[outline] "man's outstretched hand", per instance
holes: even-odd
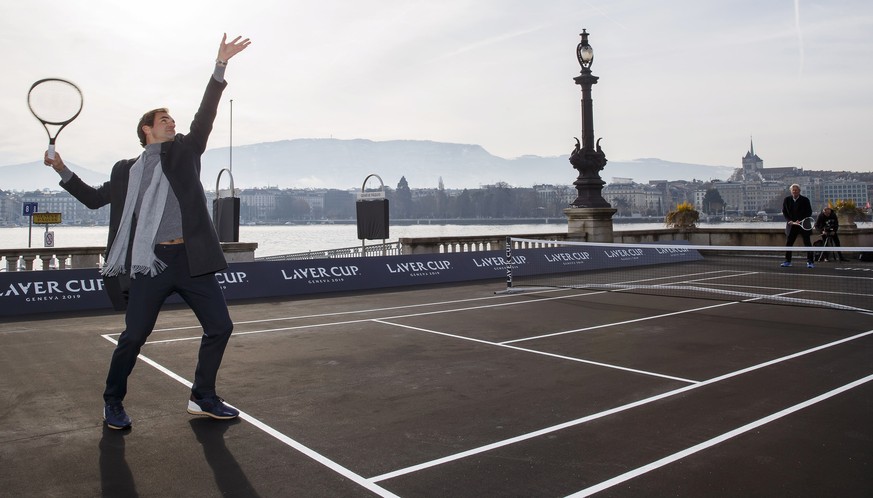
[[[227,35],[224,33],[222,39],[218,52],[217,60],[226,63],[229,59],[249,46],[251,42],[249,38],[242,39],[239,35],[227,44]]]

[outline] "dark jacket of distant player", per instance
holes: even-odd
[[[161,165],[173,192],[178,199],[181,211],[183,237],[185,242],[191,277],[220,271],[228,267],[208,211],[204,192],[200,180],[201,156],[205,150],[208,138],[212,130],[221,96],[228,83],[210,78],[198,110],[191,124],[189,134],[177,134],[173,141],[161,143]],[[113,167],[109,181],[96,188],[85,184],[76,174],[69,182],[59,184],[90,209],[95,209],[110,203],[110,220],[107,247],[107,254],[115,239],[120,223],[127,192],[129,173],[137,158],[133,158],[117,162]]]
[[[797,200],[794,200],[792,196],[789,195],[784,199],[782,209],[783,216],[785,217],[786,221],[799,221],[812,216],[812,209],[811,204],[808,198],[802,195],[798,196]]]

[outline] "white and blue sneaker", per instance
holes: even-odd
[[[225,404],[223,399],[215,395],[200,399],[196,399],[192,393],[188,403],[187,410],[189,414],[196,415],[205,415],[215,419],[226,420],[233,419],[239,416],[239,411]]]
[[[130,428],[132,424],[131,420],[125,411],[121,402],[116,402],[112,403],[106,403],[104,407],[104,421],[109,428],[117,430],[121,430]]]

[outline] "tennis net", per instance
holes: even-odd
[[[792,266],[781,266],[786,259],[786,246],[717,246],[676,243],[626,244],[560,241],[508,237],[506,243],[507,293],[546,288],[587,289],[597,291],[629,292],[655,295],[757,302],[833,308],[869,313],[873,312],[873,278],[873,247],[855,247],[829,248],[793,246]],[[807,266],[807,256],[812,253],[813,268]]]

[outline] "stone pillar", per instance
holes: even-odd
[[[25,271],[34,271],[34,262],[36,258],[36,254],[22,254],[22,258],[24,261]],[[17,270],[17,264],[16,267]]]
[[[586,208],[570,207],[563,210],[568,219],[568,240],[575,241],[581,241],[613,243],[613,228],[612,217],[618,211],[610,207]]]
[[[103,251],[103,248],[98,248],[100,252],[84,253],[74,253],[70,255],[71,263],[70,267],[74,269],[89,268],[101,268],[100,260],[100,256]]]
[[[242,262],[253,262],[255,257],[254,255],[258,245],[257,243],[233,242],[221,242],[221,246],[225,256],[225,258],[228,263]]]
[[[854,213],[848,214],[849,213],[838,212],[837,215],[840,230],[841,229],[853,229],[857,228],[857,224],[855,223],[856,217]]]

